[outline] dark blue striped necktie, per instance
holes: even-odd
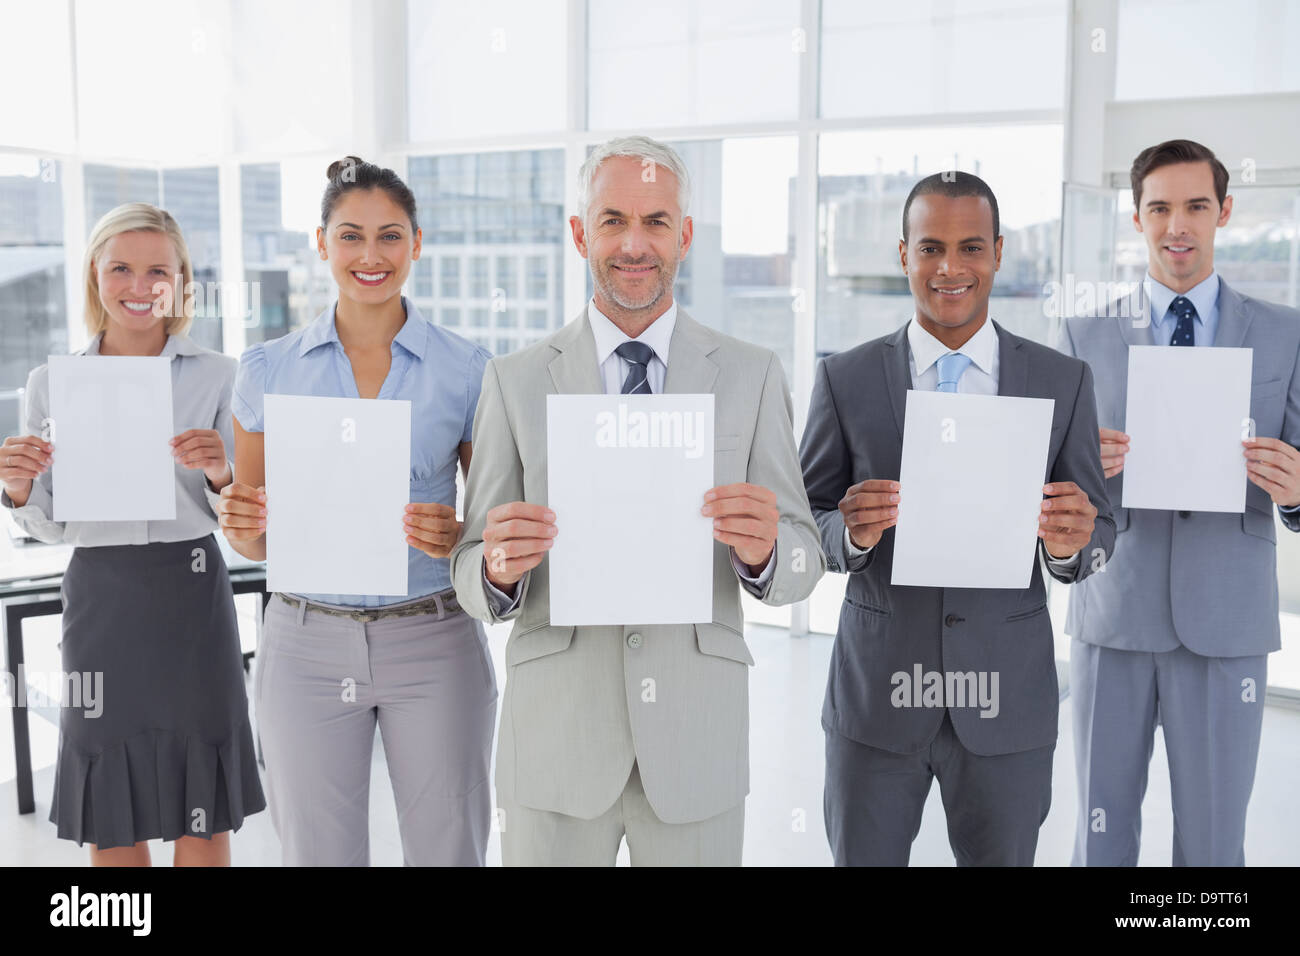
[[[628,362],[631,366],[621,388],[621,394],[651,394],[652,390],[648,381],[648,364],[654,353],[651,347],[643,343],[632,341],[627,341],[618,346],[615,351],[619,356]]]
[[[1194,346],[1195,342],[1194,321],[1197,316],[1197,310],[1191,301],[1186,297],[1181,295],[1174,298],[1168,308],[1177,318],[1177,324],[1170,342],[1171,346]]]

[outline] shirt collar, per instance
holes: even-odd
[[[201,349],[185,335],[169,334],[164,347],[157,357],[166,357],[170,358],[179,355],[195,355],[200,354]],[[90,342],[79,354],[90,356],[96,356],[100,354],[100,346],[104,332],[102,331],[95,335]]]
[[[908,327],[907,336],[918,377],[923,374],[944,355],[954,351],[964,354],[986,374],[992,375],[993,363],[998,345],[998,338],[991,318],[987,318],[979,330],[957,350],[950,349],[921,326],[914,315]]]
[[[406,320],[394,338],[394,342],[416,357],[423,360],[428,342],[429,323],[409,299],[402,295],[401,302],[406,314]],[[324,310],[305,328],[299,347],[299,356],[303,356],[317,347],[330,343],[339,343],[335,320],[336,301]]]
[[[1182,294],[1191,301],[1196,310],[1196,318],[1203,326],[1206,317],[1217,303],[1219,288],[1219,278],[1215,270],[1208,277]],[[1166,321],[1169,308],[1174,298],[1179,294],[1153,278],[1148,271],[1143,280],[1145,291],[1152,308],[1152,319],[1158,326]]]
[[[588,315],[595,340],[597,363],[601,366],[620,344],[634,340],[620,329],[596,307],[593,296],[588,305]],[[674,330],[677,313],[677,304],[675,300],[667,310],[646,329],[635,340],[650,346],[662,363],[667,366],[670,341]]]

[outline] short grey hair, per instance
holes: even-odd
[[[665,168],[675,175],[678,184],[677,197],[682,218],[688,214],[691,189],[689,172],[681,158],[670,146],[650,138],[638,135],[612,139],[596,147],[586,159],[579,171],[579,215],[585,222],[592,196],[592,186],[599,167],[606,160],[612,157],[630,157]]]

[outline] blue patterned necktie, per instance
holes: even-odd
[[[1177,324],[1170,342],[1171,346],[1195,346],[1194,321],[1197,316],[1196,308],[1188,298],[1180,295],[1174,298],[1168,308],[1177,318]]]
[[[951,352],[939,358],[937,363],[938,369],[938,385],[936,390],[940,392],[956,393],[958,381],[963,373],[972,364],[972,359],[967,355],[957,352]]]
[[[651,394],[652,390],[648,381],[648,364],[654,353],[651,347],[643,343],[632,341],[627,341],[618,346],[615,351],[619,356],[628,362],[631,366],[621,388],[621,394]]]

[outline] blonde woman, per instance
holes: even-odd
[[[79,355],[163,356],[171,361],[177,518],[165,521],[53,521],[54,444],[40,437],[49,409],[48,366],[41,365],[30,374],[25,395],[26,434],[7,438],[0,450],[1,501],[21,528],[43,541],[75,544],[63,582],[62,667],[66,674],[102,674],[102,713],[63,706],[51,817],[60,837],[90,844],[92,865],[150,865],[149,839],[173,840],[175,865],[230,865],[229,832],[265,806],[249,722],[233,596],[225,564],[213,535],[220,490],[232,481],[231,397],[237,360],[197,346],[185,336],[190,320],[170,292],[179,275],[181,289],[194,279],[187,247],[173,216],[145,203],[129,203],[106,213],[90,234],[85,262],[85,321],[93,340]]]

